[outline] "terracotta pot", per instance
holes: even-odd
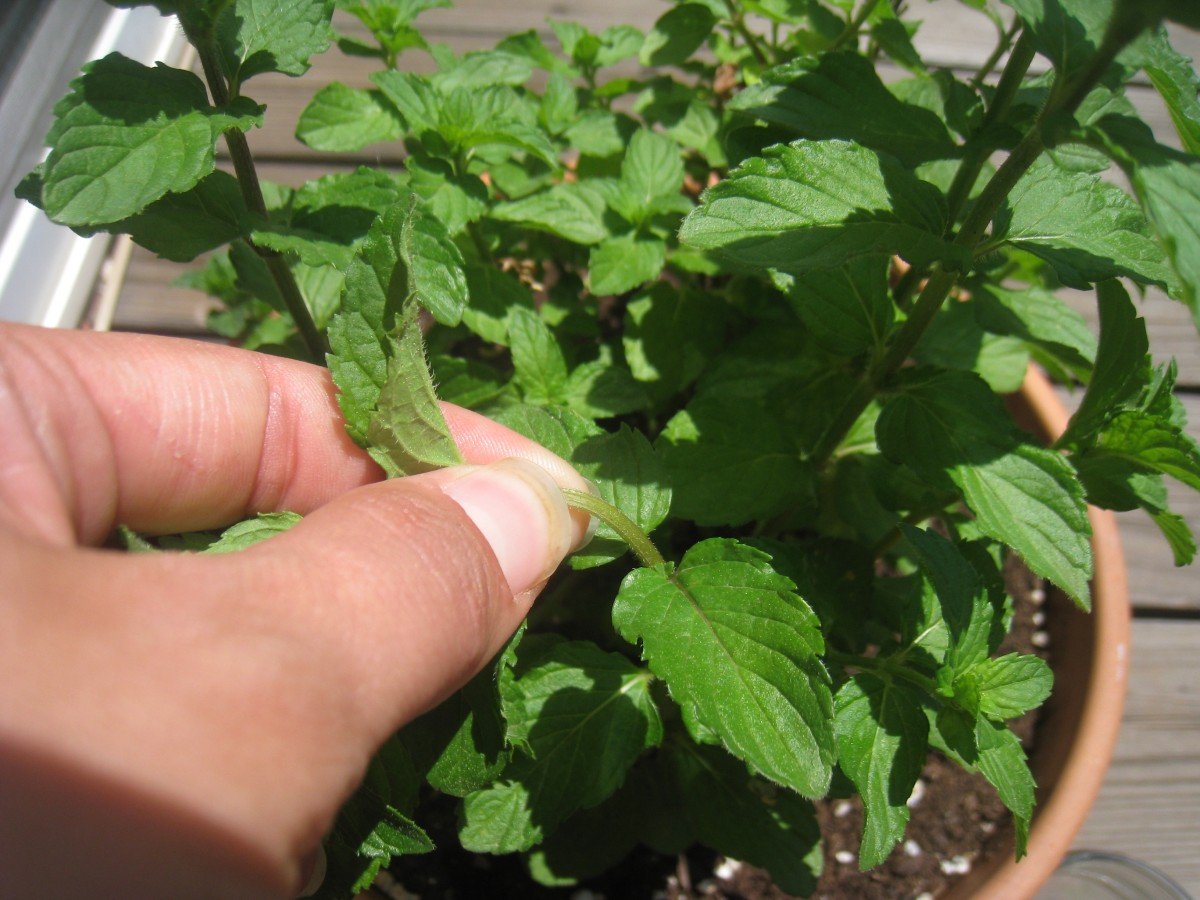
[[[1014,861],[1012,834],[988,848],[969,874],[946,896],[955,900],[1021,900],[1032,896],[1059,864],[1072,845],[1097,796],[1115,746],[1126,694],[1130,637],[1130,612],[1126,570],[1114,514],[1090,507],[1095,570],[1092,586],[1093,613],[1082,613],[1060,592],[1048,592],[1046,626],[1050,635],[1055,685],[1052,695],[1043,708],[1029,762],[1039,788],[1027,855],[1020,863]],[[1013,396],[1009,408],[1018,423],[1049,443],[1062,433],[1069,416],[1046,377],[1031,367],[1018,395]]]

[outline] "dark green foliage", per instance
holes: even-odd
[[[1197,552],[1187,524],[1167,507],[1165,478],[1200,489],[1200,452],[1174,394],[1175,365],[1156,366],[1123,279],[1185,301],[1200,320],[1200,77],[1170,43],[1161,21],[1198,25],[1185,0],[1004,0],[1018,18],[996,49],[1007,68],[973,77],[927,66],[911,23],[874,0],[691,0],[666,7],[649,31],[555,21],[462,56],[422,35],[417,18],[449,0],[336,0],[358,35],[332,33],[330,0],[153,0],[160,12],[177,14],[215,81],[114,55],[90,64],[57,107],[46,161],[17,192],[80,233],[122,233],[171,261],[212,255],[182,281],[222,300],[212,328],[244,346],[328,363],[350,434],[394,477],[459,462],[438,398],[478,410],[572,462],[607,505],[595,538],[549,584],[528,626],[467,686],[387,742],[326,842],[331,867],[321,897],[350,897],[395,856],[433,849],[421,826],[436,794],[457,798],[461,844],[484,853],[522,853],[532,878],[552,886],[575,884],[618,862],[638,844],[675,855],[696,842],[769,869],[784,891],[812,892],[823,854],[810,797],[858,791],[866,809],[860,864],[878,865],[904,837],[910,793],[931,748],[985,777],[1014,815],[1018,856],[1025,851],[1036,786],[1008,722],[1046,699],[1053,675],[1039,657],[998,651],[1014,614],[999,572],[1010,553],[1086,607],[1093,564],[1086,505],[1147,510],[1183,565]],[[325,154],[389,145],[400,171],[361,167],[289,189],[256,181],[242,134],[260,123],[264,110],[243,92],[261,72],[300,75],[333,39],[343,52],[378,61],[368,88],[326,83],[299,116],[296,137]],[[1000,396],[1020,386],[1030,359],[1084,392],[1065,435],[1045,449],[1012,422]],[[129,550],[239,551],[296,523],[279,512],[212,533],[122,539]],[[1161,95],[1180,140],[1150,134],[1122,89],[1143,74]],[[1096,293],[1100,339],[1056,293],[1062,285]],[[236,174],[213,170],[222,135]],[[904,79],[880,78],[882,56],[905,69]],[[412,53],[428,54],[420,75],[399,69]],[[1047,75],[1027,75],[1034,54],[1045,56]],[[1115,163],[1132,191],[1108,177]]]

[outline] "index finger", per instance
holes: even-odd
[[[153,534],[218,527],[259,512],[287,509],[304,514],[348,490],[384,477],[378,466],[347,436],[328,370],[310,364],[198,341],[140,335],[60,331],[0,324],[0,414],[14,426],[0,449],[0,507],[18,515],[26,528],[57,543],[102,541],[118,523]],[[447,422],[466,462],[481,464],[515,455],[543,465],[563,486],[584,486],[569,464],[533,442],[473,412],[444,403]]]

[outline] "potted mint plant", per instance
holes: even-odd
[[[393,478],[459,462],[437,399],[479,410],[569,459],[598,489],[567,498],[601,520],[595,540],[552,582],[532,619],[498,659],[450,701],[405,728],[384,748],[329,839],[324,897],[349,897],[390,865],[437,870],[427,852],[471,852],[520,861],[516,876],[555,886],[590,878],[626,859],[704,847],[763,868],[790,894],[812,893],[825,864],[814,798],[860,797],[863,827],[846,872],[886,864],[905,840],[910,798],[930,754],[988,781],[1012,817],[1002,851],[961,884],[1003,896],[1029,895],[1061,855],[1098,785],[1072,753],[1112,747],[1123,684],[1109,673],[1126,613],[1111,521],[1088,507],[1147,510],[1183,565],[1196,553],[1187,525],[1165,506],[1165,476],[1200,488],[1200,454],[1173,396],[1174,366],[1154,366],[1127,284],[1161,287],[1195,308],[1200,277],[1200,131],[1194,70],[1171,46],[1162,22],[1200,23],[1184,1],[1010,0],[993,55],[970,78],[928,67],[911,41],[913,28],[885,1],[700,0],[671,5],[649,31],[552,22],[553,41],[531,30],[462,56],[423,38],[417,16],[440,0],[338,0],[361,28],[334,36],[330,0],[156,0],[195,45],[203,76],[110,56],[90,64],[58,107],[47,160],[21,189],[54,220],[87,232],[120,232],[172,261],[208,260],[188,281],[225,302],[212,327],[241,345],[329,364],[350,433]],[[298,118],[297,138],[323,153],[403,141],[404,169],[357,168],[290,189],[259,180],[244,134],[264,121],[253,79],[266,71],[300,76],[334,38],[342,52],[378,60],[368,89],[326,84]],[[1052,666],[1031,650],[1001,651],[1016,613],[1003,576],[1013,557],[1060,593],[1079,653],[1053,657],[1053,666],[1077,666],[1088,702],[1078,727],[1037,743],[1038,776],[1057,785],[1040,828],[1025,747],[1008,725],[1051,696]],[[1021,388],[1031,362],[1085,391],[1068,423],[1035,378],[1024,395],[1041,436],[1019,427],[1001,398]],[[1145,70],[1173,113],[1183,150],[1159,142],[1123,95],[1123,84]],[[1054,293],[1061,285],[1096,291],[1099,341]],[[410,52],[430,53],[437,71],[424,77],[397,68]],[[215,168],[217,141],[227,143],[233,173]],[[888,85],[878,75],[884,60],[909,73]],[[1132,195],[1102,176],[1113,167],[1127,174]],[[251,533],[260,537],[293,521],[277,516]],[[636,74],[612,77],[610,67],[637,58]],[[1037,54],[1052,64],[1045,76],[1028,74]]]

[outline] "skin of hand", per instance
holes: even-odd
[[[482,668],[515,630],[544,582],[566,553],[586,540],[587,517],[567,510],[556,485],[588,489],[569,464],[528,440],[470,411],[445,404],[443,412],[468,466],[384,482],[378,468],[347,436],[326,369],[201,342],[1,325],[0,332],[0,869],[1,897],[287,897],[305,884],[319,842],[358,783],[373,752],[399,727],[440,702]],[[119,523],[149,534],[221,527],[258,512],[286,509],[306,516],[294,529],[232,555],[128,554],[97,548]]]

